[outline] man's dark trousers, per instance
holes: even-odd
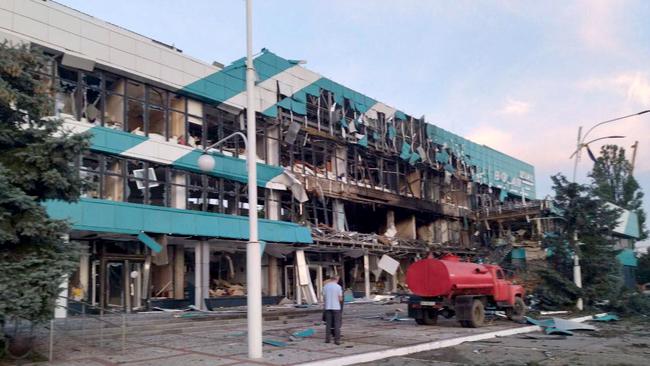
[[[326,342],[330,342],[332,334],[334,335],[334,342],[340,342],[340,337],[341,331],[340,333],[342,318],[342,314],[341,310],[325,310],[326,332]]]

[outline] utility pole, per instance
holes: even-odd
[[[633,174],[637,152],[638,145],[638,141],[634,141],[636,142],[632,145],[633,152],[631,162],[631,166],[630,175],[632,176]]]
[[[573,173],[573,183],[577,182],[576,181],[577,169],[581,152],[583,146],[582,135],[582,126],[580,126],[578,132],[576,150]],[[574,283],[578,288],[582,288],[581,272],[581,268],[578,253],[576,252],[573,257],[574,261],[573,271]],[[582,298],[578,298],[576,304],[576,308],[581,311],[584,307]],[[577,232],[575,238],[577,243]]]
[[[581,142],[582,134],[582,126],[580,126],[578,132],[576,151],[574,162],[573,177],[572,182],[574,183],[576,182],[577,168],[579,161],[581,153],[582,147],[582,140]]]

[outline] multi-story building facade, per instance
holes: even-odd
[[[235,138],[210,153],[217,159],[213,171],[202,172],[197,162],[205,147],[245,127],[245,67],[243,58],[225,67],[192,59],[178,49],[50,1],[18,0],[0,3],[0,35],[14,44],[25,43],[41,48],[53,58],[50,69],[44,71],[58,90],[52,112],[65,120],[65,128],[92,134],[91,151],[78,159],[79,173],[95,183],[77,204],[47,203],[51,216],[70,219],[74,227],[69,238],[86,246],[77,273],[68,280],[73,293],[89,302],[132,310],[154,305],[169,306],[192,303],[204,308],[206,299],[222,304],[235,304],[245,292],[245,246],[249,208],[244,145]],[[263,258],[263,292],[270,303],[278,297],[315,300],[324,275],[340,273],[345,287],[366,294],[399,289],[407,263],[431,252],[450,251],[471,256],[491,247],[491,228],[476,212],[500,206],[504,202],[525,202],[535,197],[534,167],[488,147],[470,141],[304,68],[299,61],[288,60],[264,49],[255,57],[258,170],[258,201],[254,206],[260,218],[260,239],[266,243]],[[402,263],[393,276],[381,271],[377,262],[385,254]]]

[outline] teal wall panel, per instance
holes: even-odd
[[[123,131],[105,127],[95,126],[88,131],[92,134],[91,141],[92,149],[113,154],[120,154],[127,150],[132,148],[148,140],[148,137],[137,135]]]
[[[245,57],[235,61],[221,70],[201,79],[195,81],[185,86],[182,90],[186,92],[214,102],[223,102],[245,91]],[[258,78],[257,82],[262,82],[287,69],[296,64],[282,58],[267,50],[263,49],[261,54],[254,58],[253,62]]]
[[[54,218],[70,220],[74,229],[81,230],[135,234],[142,232],[196,236],[246,240],[248,236],[248,217],[194,211],[96,199],[83,198],[77,203],[68,203],[60,201],[49,201],[45,203],[49,215]],[[312,243],[311,233],[307,227],[288,222],[259,219],[259,232],[260,240],[271,242],[302,243]]]
[[[630,249],[623,249],[616,257],[617,259],[621,264],[626,266],[637,267],[638,263],[634,250]]]
[[[90,129],[92,135],[91,144],[91,150],[101,152],[124,156],[129,156],[124,152],[138,145],[149,141],[149,137],[137,135],[124,131],[97,126]],[[216,153],[212,154],[216,161],[214,170],[208,174],[246,183],[248,179],[246,160],[244,160]],[[203,173],[198,166],[198,159],[203,152],[199,148],[189,152],[177,160],[170,164],[174,166],[199,173]],[[283,173],[283,168],[259,163],[257,163],[257,186],[264,187],[270,180]]]
[[[214,169],[210,174],[212,175],[242,182],[248,182],[248,174],[246,160],[236,158],[223,155],[218,153],[212,154],[216,161]],[[285,171],[280,167],[257,163],[257,186],[264,187],[271,180]],[[198,166],[198,160],[203,152],[197,149],[173,162],[172,165],[200,173],[202,172]]]

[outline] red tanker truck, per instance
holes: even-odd
[[[489,307],[498,310],[504,310],[508,318],[512,320],[520,320],[525,316],[526,307],[523,300],[524,292],[523,286],[515,285],[505,279],[502,268],[496,265],[479,264],[467,262],[461,262],[459,258],[450,254],[440,259],[425,259],[417,261],[408,268],[406,279],[407,284],[414,295],[410,297],[408,307],[408,315],[416,320],[417,324],[436,325],[438,314],[450,319],[455,315],[462,327],[478,327],[482,325],[485,317],[485,308]]]

